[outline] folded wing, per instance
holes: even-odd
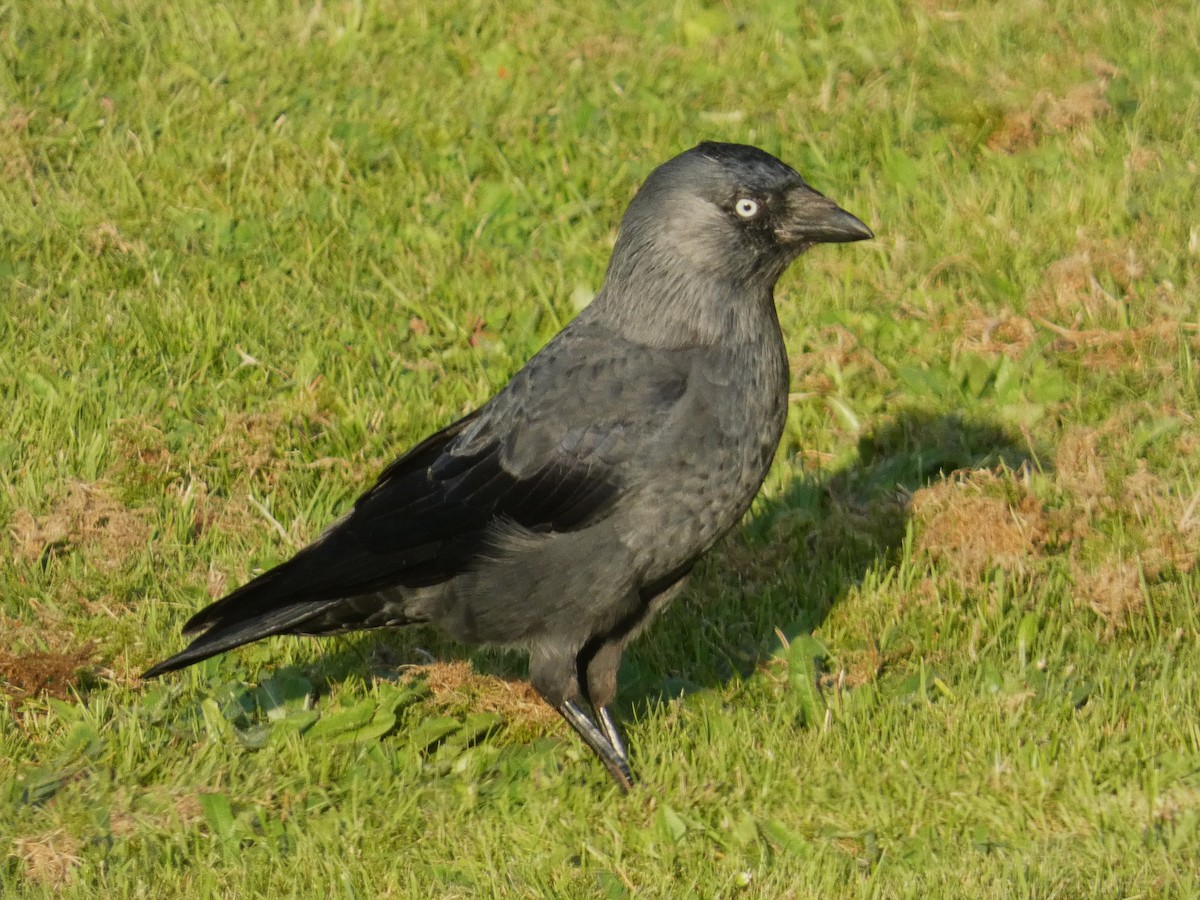
[[[200,633],[185,650],[146,672],[152,677],[271,634],[325,632],[311,623],[337,622],[337,630],[403,622],[371,619],[372,605],[360,599],[383,590],[427,587],[452,579],[487,549],[488,526],[500,519],[539,533],[582,529],[604,517],[621,495],[627,463],[662,424],[666,410],[682,393],[687,374],[668,365],[659,378],[629,381],[639,395],[633,403],[595,404],[596,379],[574,368],[561,371],[527,369],[494,402],[424,440],[391,465],[348,514],[291,559],[262,574],[192,617],[184,626],[184,634]],[[521,394],[538,397],[541,405],[533,408]],[[590,410],[593,405],[610,411],[607,415]]]

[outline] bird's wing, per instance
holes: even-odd
[[[316,604],[399,586],[416,587],[440,582],[459,573],[487,548],[487,526],[502,519],[534,532],[571,531],[602,519],[626,485],[641,448],[652,442],[669,409],[685,391],[689,365],[675,353],[655,362],[644,358],[644,349],[577,339],[552,342],[491,403],[426,439],[388,467],[352,510],[311,546],[194,616],[185,626],[185,634],[220,623],[232,614],[239,619],[271,612],[278,604]]]

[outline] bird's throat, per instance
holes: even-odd
[[[771,283],[736,283],[721,279],[687,276],[608,280],[587,311],[617,334],[634,343],[663,348],[676,348],[756,341],[770,332],[779,333]]]

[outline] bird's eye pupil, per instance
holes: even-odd
[[[741,218],[750,218],[756,215],[759,209],[759,205],[755,200],[748,198],[742,198],[737,201],[735,205],[735,211]]]

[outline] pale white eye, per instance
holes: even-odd
[[[734,209],[738,216],[745,219],[750,219],[757,215],[759,211],[759,205],[755,200],[748,198],[743,198],[736,201]]]

